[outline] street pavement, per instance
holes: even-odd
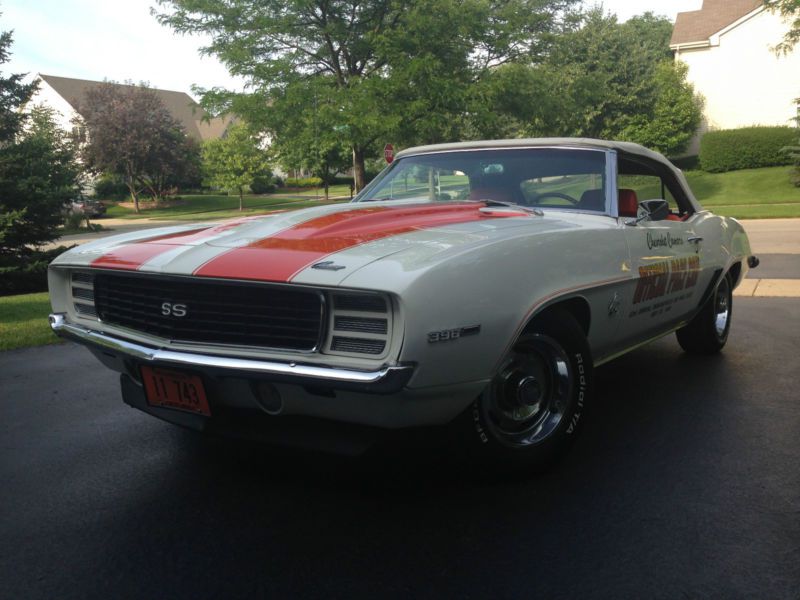
[[[800,301],[783,298],[740,298],[735,301],[733,329],[726,350],[717,357],[688,357],[670,335],[598,369],[594,411],[577,443],[567,457],[547,473],[518,481],[477,475],[454,448],[434,453],[386,453],[358,460],[276,450],[266,446],[200,441],[193,435],[123,405],[116,377],[80,346],[70,344],[0,353],[0,597],[5,599],[212,598],[760,598],[797,600],[800,582],[800,410],[797,389]]]
[[[789,297],[800,298],[800,219],[767,219],[763,220],[745,220],[741,221],[747,232],[753,253],[759,257],[761,264],[749,272],[747,277],[733,293],[738,297]]]

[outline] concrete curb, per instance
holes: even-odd
[[[734,291],[734,296],[743,297],[768,297],[772,298],[785,297],[795,298],[800,297],[800,279],[744,279]]]

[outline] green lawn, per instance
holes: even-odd
[[[48,321],[48,315],[50,311],[49,297],[47,293],[36,293],[4,297],[0,297],[0,351],[32,346],[59,343],[60,339],[52,333]]]
[[[244,210],[239,212],[239,197],[220,195],[184,195],[180,204],[173,206],[158,208],[149,208],[147,203],[142,203],[143,210],[138,214],[132,209],[114,204],[109,206],[106,215],[110,218],[137,219],[146,218],[188,220],[206,220],[264,213],[272,210],[297,209],[322,204],[324,200],[311,199],[315,195],[303,192],[302,194],[284,195],[244,196]],[[102,224],[102,219],[97,220]]]
[[[719,214],[743,218],[800,217],[800,188],[793,186],[789,178],[790,167],[772,167],[715,174],[698,171],[688,171],[686,176],[693,191],[703,206]],[[182,204],[165,208],[146,209],[137,215],[133,210],[116,205],[109,205],[107,217],[128,219],[149,218],[193,221],[218,219],[257,214],[275,210],[290,210],[320,205],[323,201],[321,189],[309,189],[257,196],[253,195],[245,196],[243,213],[238,210],[238,197],[223,195],[184,195]],[[349,200],[349,187],[344,185],[330,187],[330,196],[342,198],[338,203]],[[102,218],[94,222],[102,224]]]
[[[800,189],[790,182],[790,167],[771,167],[767,168],[742,170],[725,173],[708,173],[700,171],[690,171],[685,174],[695,195],[703,206],[718,214],[740,218],[800,218]]]

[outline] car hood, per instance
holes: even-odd
[[[109,269],[235,279],[327,285],[337,285],[361,267],[393,255],[411,253],[417,263],[462,246],[482,243],[515,228],[526,227],[559,227],[553,221],[522,210],[508,207],[489,207],[479,202],[445,203],[388,202],[334,205],[232,220],[215,224],[191,225],[138,232],[104,239],[77,248],[60,256],[54,263]]]

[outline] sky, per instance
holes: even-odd
[[[38,73],[83,79],[144,82],[154,87],[191,93],[193,84],[206,89],[216,86],[242,90],[243,81],[230,76],[225,67],[214,58],[200,56],[199,49],[208,41],[194,36],[180,36],[157,22],[149,11],[156,6],[155,0],[0,0],[0,30],[14,30],[11,61],[0,68],[5,73]],[[621,21],[649,10],[673,20],[678,12],[700,9],[703,0],[604,0],[603,5],[606,10],[617,14]],[[592,0],[587,0],[587,5],[598,4]]]

